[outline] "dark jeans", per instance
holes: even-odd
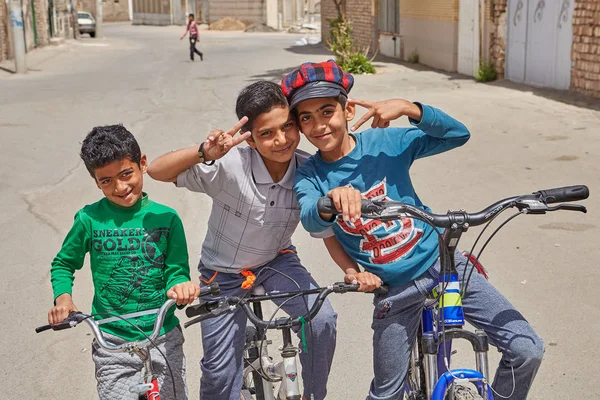
[[[203,53],[196,49],[197,36],[191,36],[191,34],[189,38],[190,42],[190,58],[193,62],[194,60],[194,53],[198,54],[200,57],[202,61],[203,59]]]

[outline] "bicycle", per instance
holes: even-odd
[[[529,195],[515,196],[501,200],[477,213],[468,213],[464,210],[448,211],[445,215],[435,214],[409,204],[393,201],[377,201],[363,200],[361,212],[363,218],[387,221],[409,218],[420,220],[431,225],[439,235],[439,243],[441,268],[438,287],[433,289],[432,298],[425,303],[419,332],[411,353],[408,377],[405,389],[406,397],[410,400],[474,399],[478,398],[494,400],[493,390],[488,383],[489,376],[488,357],[489,344],[487,335],[481,329],[473,332],[462,329],[465,321],[462,306],[462,299],[474,269],[488,277],[478,260],[488,243],[504,225],[520,214],[544,214],[551,211],[563,210],[587,212],[586,206],[563,203],[553,207],[547,204],[584,200],[590,195],[587,186],[580,185],[539,191]],[[468,261],[463,278],[459,280],[453,256],[462,235],[471,227],[487,224],[478,237],[470,253],[466,253]],[[449,369],[452,339],[464,339],[470,342],[476,357],[476,369]],[[486,241],[475,258],[473,251],[482,234],[498,215],[509,208],[516,208],[518,211],[501,224]],[[324,196],[318,203],[319,212],[338,214],[330,199]],[[470,386],[465,386],[468,382],[473,383],[478,391],[473,391]],[[469,261],[472,266],[465,283]],[[438,232],[439,228],[444,229],[443,233]]]
[[[70,313],[68,317],[58,324],[49,324],[41,326],[35,329],[36,334],[50,329],[57,331],[75,327],[82,322],[86,322],[92,331],[97,342],[100,347],[105,350],[112,353],[126,353],[135,354],[140,357],[144,364],[142,369],[143,371],[140,383],[132,386],[129,390],[133,393],[138,393],[140,400],[160,400],[160,390],[157,377],[153,370],[150,354],[150,347],[155,346],[154,342],[158,337],[163,326],[167,311],[172,307],[176,305],[176,301],[172,299],[167,299],[159,309],[144,311],[144,315],[156,314],[156,318],[153,330],[144,340],[129,341],[118,345],[113,344],[107,341],[99,327],[103,323],[117,319],[126,320],[140,315],[140,313],[127,314],[119,316],[114,316],[104,320],[96,321],[93,316],[78,311]],[[208,286],[202,287],[200,291],[200,297],[211,295],[218,295],[220,291],[217,283],[212,283]],[[174,395],[176,398],[176,391],[174,387]]]
[[[246,328],[246,336],[244,362],[244,374],[241,399],[272,400],[301,400],[302,396],[298,377],[297,360],[298,348],[292,344],[292,328],[306,329],[305,325],[310,323],[320,310],[327,296],[332,293],[357,292],[359,285],[338,282],[325,287],[287,292],[273,292],[266,295],[262,286],[257,286],[245,297],[228,297],[210,301],[203,301],[199,304],[190,306],[186,310],[186,315],[191,318],[197,317],[183,324],[186,328],[203,320],[216,317],[224,313],[234,311],[237,307],[241,307],[251,323]],[[310,294],[318,294],[314,304],[303,316],[297,318],[287,317],[275,318],[276,311],[271,319],[263,320],[261,302],[269,300],[282,299],[290,299]],[[281,361],[274,361],[269,354],[267,346],[273,342],[267,338],[267,331],[272,329],[281,330],[282,334]],[[385,293],[386,288],[376,289],[375,293]]]

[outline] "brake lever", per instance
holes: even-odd
[[[571,211],[577,211],[585,213],[587,213],[587,209],[585,206],[577,204],[561,204],[552,207],[548,207],[548,211],[564,210]]]

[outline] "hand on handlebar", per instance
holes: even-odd
[[[172,287],[167,292],[167,297],[171,299],[176,300],[178,306],[190,304],[200,295],[200,288],[198,284],[194,282],[188,281],[176,285]]]
[[[349,272],[345,275],[344,279],[345,283],[350,284],[359,284],[359,288],[358,291],[363,292],[371,292],[378,288],[382,285],[382,280],[376,275],[366,271],[362,272]]]
[[[342,215],[343,220],[346,222],[354,222],[361,217],[361,210],[362,196],[359,190],[354,189],[350,187],[339,187],[331,190],[327,195],[332,200],[335,207]],[[324,215],[320,215],[327,220],[331,218],[331,215]]]
[[[59,295],[55,300],[55,306],[50,309],[48,313],[48,324],[57,324],[63,321],[71,312],[78,311],[77,308],[73,302],[71,295],[67,293]]]

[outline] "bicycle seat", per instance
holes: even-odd
[[[254,285],[250,290],[250,294],[256,296],[265,295],[266,293],[266,291],[263,285]]]

